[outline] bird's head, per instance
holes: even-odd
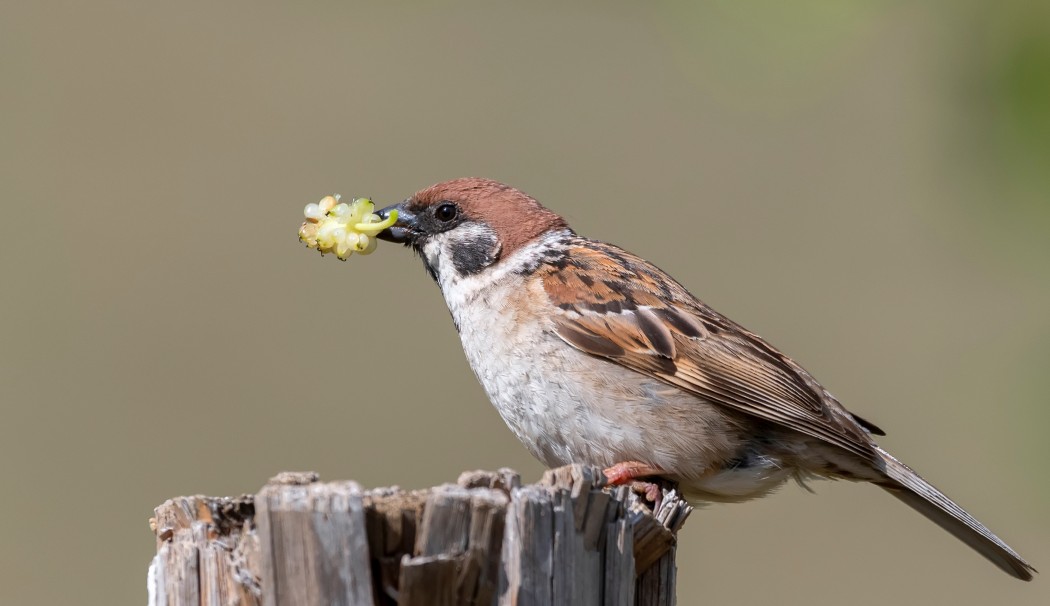
[[[393,209],[399,213],[396,223],[378,235],[380,239],[409,245],[419,253],[432,276],[437,280],[451,272],[460,277],[476,274],[508,257],[523,246],[549,232],[569,228],[563,218],[539,204],[535,199],[520,191],[504,184],[483,178],[461,178],[436,184],[422,190],[399,204],[382,209],[377,213],[385,220]]]

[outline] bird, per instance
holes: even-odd
[[[690,502],[739,502],[765,496],[789,480],[838,479],[873,483],[922,514],[1015,578],[1031,581],[1035,568],[985,526],[873,440],[886,434],[871,422],[849,411],[804,368],[761,338],[708,306],[657,266],[614,245],[577,235],[565,219],[522,191],[490,179],[468,177],[438,183],[376,213],[385,220],[396,210],[396,221],[377,237],[412,248],[442,292],[470,366],[503,421],[531,453],[549,468],[577,463],[602,467],[610,484],[633,484],[654,479],[674,483]]]

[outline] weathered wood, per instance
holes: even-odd
[[[188,497],[169,500],[156,509],[152,522],[159,548],[149,575],[150,605],[236,604],[241,606],[298,604],[393,605],[447,604],[665,606],[675,603],[675,535],[692,509],[672,490],[665,490],[656,511],[626,487],[607,488],[600,469],[572,466],[548,471],[538,484],[523,486],[513,470],[464,472],[456,483],[416,492],[387,488],[363,491],[353,482],[321,483],[313,473],[285,473],[273,479],[257,495],[231,499]]]
[[[458,582],[463,562],[459,556],[443,555],[434,555],[413,557],[405,555],[402,560],[400,581],[401,589],[397,604],[401,606],[454,606],[460,603],[457,597]]]
[[[172,499],[157,507],[150,523],[157,538],[157,554],[150,568],[150,604],[182,606],[239,604],[243,606],[256,606],[261,592],[257,571],[258,557],[258,542],[250,527],[254,513],[252,497],[242,497],[234,499],[197,496]]]
[[[635,591],[635,569],[633,547],[633,535],[629,523],[624,519],[619,519],[608,524],[607,529],[607,539],[604,564],[603,593],[605,606],[627,606],[634,603]]]
[[[668,551],[646,570],[639,575],[636,582],[635,599],[635,606],[667,606],[675,604],[675,598],[676,568],[672,552]]]
[[[499,589],[501,561],[499,557],[503,543],[506,511],[509,499],[505,493],[495,490],[475,490],[471,500],[472,512],[468,546],[468,568],[473,578],[472,582],[463,581],[464,591],[460,593],[461,603],[467,604],[488,605],[493,603]]]
[[[553,538],[554,528],[551,494],[545,487],[532,485],[514,489],[511,493],[511,503],[507,513],[507,521],[503,548],[504,578],[501,584],[501,594],[500,604],[512,604],[516,606],[536,606],[552,604]]]
[[[256,511],[255,519],[264,556],[262,560],[263,605],[293,604],[307,606],[372,606],[373,592],[365,516],[360,487],[352,482],[319,483],[315,474],[283,474],[264,487],[255,499]]]

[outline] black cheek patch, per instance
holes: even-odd
[[[466,276],[475,274],[491,265],[498,259],[499,251],[498,243],[495,237],[490,235],[483,235],[458,244],[454,249],[452,255],[452,264],[460,275]]]

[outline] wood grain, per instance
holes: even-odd
[[[576,465],[547,471],[539,483],[524,486],[513,470],[463,472],[456,483],[412,492],[390,487],[365,491],[353,482],[322,483],[314,473],[283,473],[272,479],[257,495],[234,498],[184,497],[169,500],[157,508],[151,521],[158,547],[148,578],[151,606],[236,605],[240,606],[329,605],[500,605],[667,606],[675,603],[675,536],[692,509],[672,490],[665,490],[656,511],[627,487],[606,487],[602,470]]]

